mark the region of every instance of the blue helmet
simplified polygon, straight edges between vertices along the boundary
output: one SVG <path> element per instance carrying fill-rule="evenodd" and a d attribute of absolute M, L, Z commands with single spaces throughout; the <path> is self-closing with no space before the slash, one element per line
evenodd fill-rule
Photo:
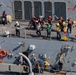
<path fill-rule="evenodd" d="M 6 12 L 6 10 L 5 10 L 2 12 Z"/>

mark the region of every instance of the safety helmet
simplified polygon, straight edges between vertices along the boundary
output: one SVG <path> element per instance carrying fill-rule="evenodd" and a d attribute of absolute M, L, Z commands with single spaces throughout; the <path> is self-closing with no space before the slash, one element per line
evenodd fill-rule
<path fill-rule="evenodd" d="M 67 23 L 63 22 L 63 26 L 64 25 Z"/>
<path fill-rule="evenodd" d="M 76 24 L 76 20 L 75 19 L 73 23 Z"/>
<path fill-rule="evenodd" d="M 6 12 L 6 10 L 5 10 L 2 12 Z"/>
<path fill-rule="evenodd" d="M 56 26 L 59 27 L 61 25 L 58 23 L 56 23 Z"/>

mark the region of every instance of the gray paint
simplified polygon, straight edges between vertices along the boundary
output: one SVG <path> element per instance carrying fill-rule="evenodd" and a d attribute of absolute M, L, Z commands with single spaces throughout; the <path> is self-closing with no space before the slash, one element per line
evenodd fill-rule
<path fill-rule="evenodd" d="M 55 11 L 54 10 L 54 2 L 65 2 L 66 4 L 66 18 L 70 18 L 71 16 L 72 19 L 76 19 L 76 14 L 75 16 L 76 10 L 75 8 L 75 11 L 68 12 L 68 8 L 70 8 L 70 9 L 74 7 L 76 3 L 76 1 L 74 0 L 68 0 L 70 1 L 66 0 L 49 0 L 50 3 L 51 1 L 52 5 L 52 9 L 53 13 L 52 11 L 52 17 Z M 2 3 L 2 7 L 0 7 L 0 9 L 1 11 L 2 10 L 1 12 L 0 10 L 0 15 L 2 14 L 2 12 L 5 8 L 7 11 L 7 13 L 13 17 L 14 20 L 15 18 L 14 6 L 14 2 L 13 3 L 14 0 L 4 0 L 0 0 L 1 5 Z M 48 0 L 21 0 L 21 1 L 22 3 L 22 14 L 23 12 L 22 17 L 22 21 L 24 18 L 24 13 L 25 15 L 24 10 L 24 1 L 30 1 L 32 4 L 32 17 L 34 14 L 34 6 L 33 2 L 36 1 L 40 1 L 42 4 L 42 9 L 43 7 L 42 11 L 42 15 L 45 16 L 44 9 L 44 4 L 42 3 L 47 2 L 48 2 Z M 16 0 L 14 1 L 20 1 L 20 0 Z M 53 18 L 54 20 L 54 17 Z"/>
<path fill-rule="evenodd" d="M 39 15 L 42 15 L 42 3 L 38 1 L 37 3 L 35 0 L 34 5 L 34 12 L 35 16 L 39 17 Z"/>
<path fill-rule="evenodd" d="M 66 20 L 66 3 L 64 2 L 55 2 L 54 5 L 55 13 L 58 17 L 62 17 L 61 16 L 65 19 L 63 20 Z"/>
<path fill-rule="evenodd" d="M 15 13 L 15 19 L 22 19 L 22 2 L 20 1 L 15 1 L 14 3 L 14 7 L 15 11 L 14 9 Z"/>
<path fill-rule="evenodd" d="M 28 39 L 14 38 L 6 38 L 0 37 L 0 43 L 3 39 L 4 40 L 6 41 L 1 44 L 1 48 L 8 51 L 9 53 L 9 50 L 13 50 L 12 54 L 13 53 L 14 54 L 13 58 L 9 59 L 6 57 L 2 60 L 6 63 L 13 63 L 16 59 L 14 58 L 19 56 L 15 53 L 23 52 L 22 51 L 22 47 L 16 48 L 20 45 L 18 43 L 22 41 L 26 42 L 25 43 L 26 50 L 25 48 L 26 51 L 30 45 L 35 45 L 36 47 L 36 49 L 32 51 L 31 52 L 29 56 L 29 57 L 33 54 L 31 53 L 35 53 L 38 58 L 38 54 L 42 54 L 46 53 L 48 58 L 49 57 L 50 57 L 49 62 L 50 60 L 51 64 L 55 64 L 54 63 L 56 60 L 57 55 L 62 45 L 65 44 L 69 43 L 71 47 L 75 44 L 76 46 L 76 43 L 74 42 L 69 42 L 59 41 L 55 41 L 49 40 L 51 41 L 45 40 L 40 40 Z M 72 64 L 75 60 L 76 55 L 75 54 L 76 50 L 75 50 L 71 52 L 65 57 L 65 61 L 64 68 L 62 69 L 66 70 L 70 70 L 71 62 Z M 72 69 L 72 71 L 76 71 L 76 67 L 75 65 Z M 70 61 L 70 63 L 67 63 L 68 58 Z"/>
<path fill-rule="evenodd" d="M 30 20 L 31 17 L 32 19 L 32 6 L 31 2 L 27 1 L 28 2 L 24 2 L 24 9 L 25 13 L 24 11 L 25 17 L 26 20 Z"/>

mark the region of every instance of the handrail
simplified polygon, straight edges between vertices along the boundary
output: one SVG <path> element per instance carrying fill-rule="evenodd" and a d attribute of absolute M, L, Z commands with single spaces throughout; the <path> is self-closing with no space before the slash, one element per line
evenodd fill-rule
<path fill-rule="evenodd" d="M 19 55 L 24 57 L 27 61 L 29 65 L 29 69 L 30 71 L 29 75 L 34 75 L 34 73 L 32 71 L 32 65 L 28 57 L 23 54 L 24 53 L 19 53 Z"/>

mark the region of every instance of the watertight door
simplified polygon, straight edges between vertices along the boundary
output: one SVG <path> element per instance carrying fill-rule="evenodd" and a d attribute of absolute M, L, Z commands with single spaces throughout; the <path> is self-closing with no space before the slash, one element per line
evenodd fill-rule
<path fill-rule="evenodd" d="M 22 5 L 21 1 L 14 1 L 14 9 L 15 15 L 15 19 L 22 19 Z"/>
<path fill-rule="evenodd" d="M 24 10 L 25 20 L 30 20 L 32 17 L 32 3 L 29 1 L 24 1 Z"/>
<path fill-rule="evenodd" d="M 44 14 L 46 19 L 49 17 L 47 16 L 52 16 L 52 3 L 50 2 L 44 2 Z"/>
<path fill-rule="evenodd" d="M 61 17 L 61 15 L 64 19 L 65 21 L 66 17 L 66 3 L 64 2 L 55 2 L 54 4 L 55 14 L 56 16 Z M 56 18 L 55 19 L 56 21 Z"/>
<path fill-rule="evenodd" d="M 37 1 L 38 2 L 34 2 L 34 13 L 36 17 L 42 16 L 42 6 L 41 2 Z"/>

